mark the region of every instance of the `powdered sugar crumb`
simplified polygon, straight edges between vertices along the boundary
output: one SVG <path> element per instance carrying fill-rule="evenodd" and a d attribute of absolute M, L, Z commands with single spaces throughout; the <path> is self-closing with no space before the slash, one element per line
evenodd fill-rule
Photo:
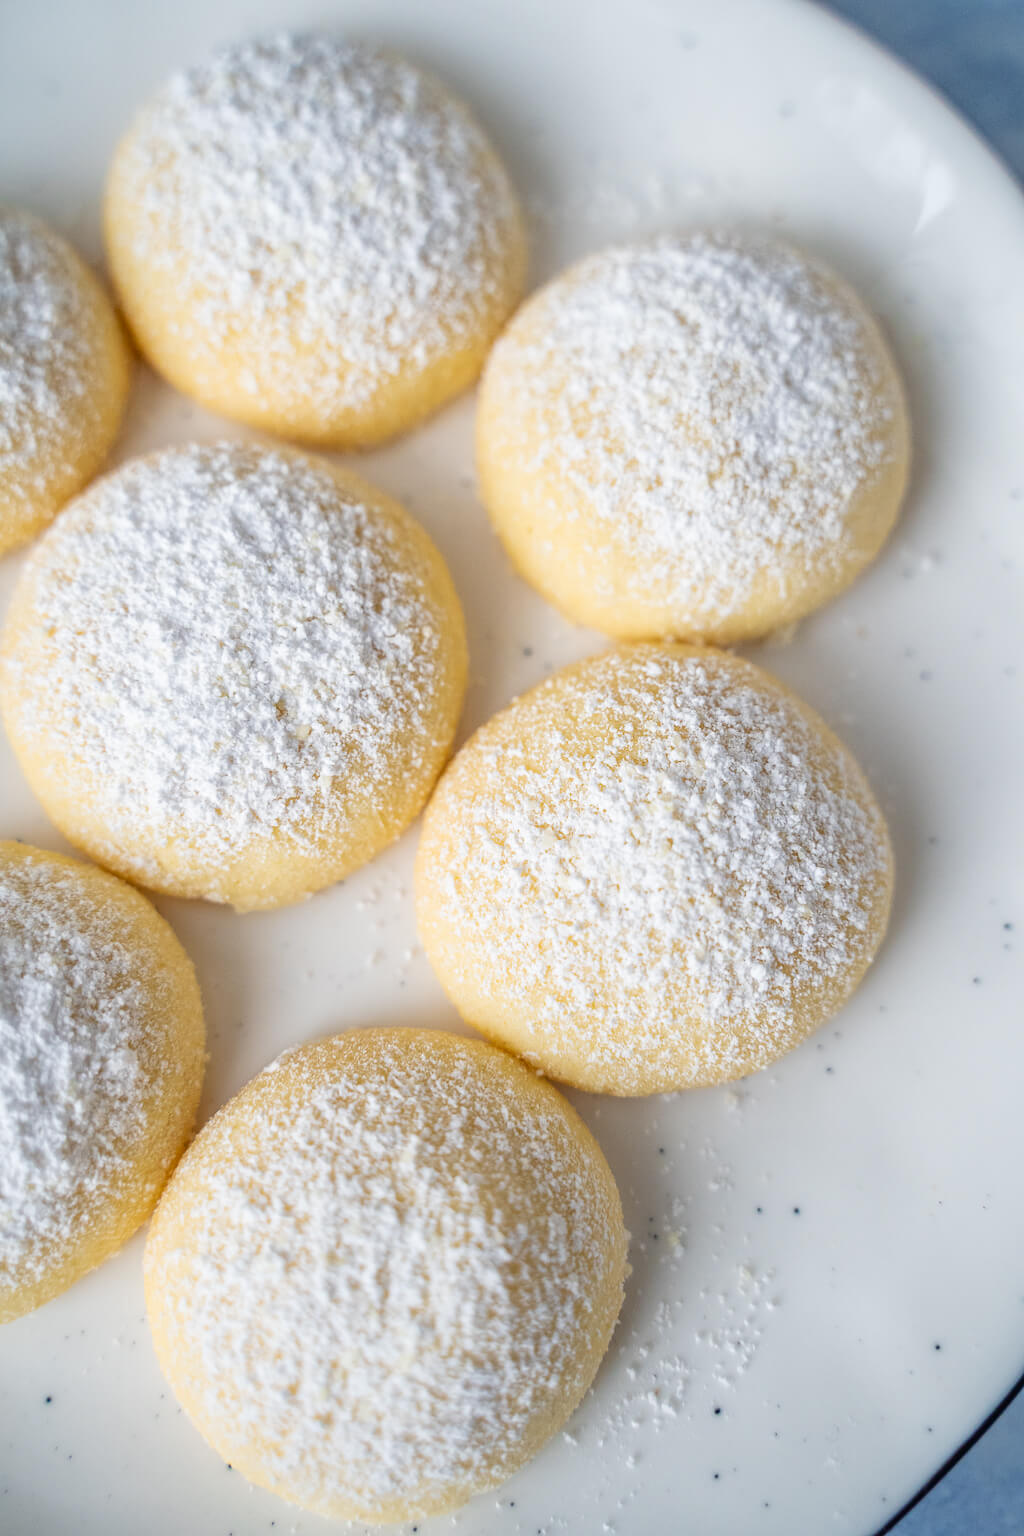
<path fill-rule="evenodd" d="M 700 1252 L 690 1253 L 691 1195 L 669 1195 L 661 1211 L 632 1242 L 631 1255 L 636 1269 L 641 1310 L 645 1296 L 657 1295 L 661 1298 L 643 1322 L 631 1322 L 617 1337 L 600 1395 L 602 1412 L 590 1415 L 566 1441 L 590 1457 L 596 1448 L 613 1455 L 613 1466 L 637 1469 L 654 1433 L 681 1432 L 680 1421 L 692 1421 L 695 1414 L 721 1409 L 754 1362 L 778 1302 L 777 1274 L 757 1261 L 745 1236 L 739 1250 L 729 1255 L 706 1243 L 707 1224 L 702 1220 L 695 1243 Z M 709 1171 L 709 1191 L 730 1186 L 731 1174 L 713 1143 L 705 1141 L 691 1153 L 684 1144 L 672 1149 Z"/>

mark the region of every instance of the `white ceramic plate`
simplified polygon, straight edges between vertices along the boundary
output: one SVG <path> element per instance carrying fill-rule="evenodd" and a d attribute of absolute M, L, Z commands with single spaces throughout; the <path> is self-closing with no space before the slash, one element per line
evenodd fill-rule
<path fill-rule="evenodd" d="M 0 69 L 0 195 L 42 211 L 98 258 L 98 201 L 106 158 L 137 101 L 168 72 L 219 42 L 276 24 L 327 24 L 387 40 L 433 65 L 479 107 L 526 193 L 535 223 L 535 278 L 613 237 L 725 216 L 778 226 L 835 262 L 884 316 L 910 382 L 917 445 L 914 487 L 898 533 L 876 568 L 789 643 L 756 652 L 838 727 L 863 762 L 893 823 L 899 893 L 890 936 L 864 987 L 838 1019 L 776 1068 L 733 1088 L 634 1103 L 576 1097 L 616 1169 L 634 1238 L 626 1308 L 605 1367 L 570 1429 L 503 1490 L 420 1532 L 749 1536 L 864 1536 L 880 1528 L 1001 1397 L 1024 1363 L 1024 1265 L 1021 1252 L 1022 900 L 1021 553 L 1024 498 L 1024 207 L 1006 174 L 950 110 L 892 60 L 820 11 L 791 0 L 500 0 L 179 0 L 159 8 L 122 1 L 42 0 L 5 11 Z M 183 1419 L 158 1374 L 145 1325 L 138 1238 L 114 1261 L 0 1336 L 0 1526 L 7 1536 L 62 1532 L 210 1536 L 325 1529 L 227 1470 Z M 283 1048 L 326 1031 L 374 1022 L 455 1023 L 415 941 L 409 886 L 414 834 L 346 885 L 280 915 L 243 917 L 186 903 L 161 902 L 197 962 L 211 1026 L 206 1115 Z M 430 426 L 362 465 L 422 518 L 448 557 L 467 609 L 474 666 L 465 731 L 523 687 L 602 642 L 567 625 L 511 575 L 474 495 L 470 448 L 473 401 L 466 398 Z M 141 373 L 119 457 L 163 443 L 232 432 Z M 60 847 L 3 747 L 0 751 L 0 833 Z M 4 598 L 19 562 L 0 566 Z"/>

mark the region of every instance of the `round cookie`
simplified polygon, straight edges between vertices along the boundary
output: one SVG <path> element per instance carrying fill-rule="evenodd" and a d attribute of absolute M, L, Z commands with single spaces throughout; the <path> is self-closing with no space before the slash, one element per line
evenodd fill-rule
<path fill-rule="evenodd" d="M 227 443 L 173 448 L 126 464 L 79 497 L 33 551 L 18 581 L 0 644 L 0 704 L 10 739 L 31 786 L 62 833 L 99 862 L 138 883 L 173 895 L 203 897 L 245 909 L 287 904 L 346 876 L 398 836 L 418 813 L 448 754 L 462 702 L 467 664 L 462 613 L 443 560 L 426 534 L 399 505 L 350 473 L 290 451 Z"/>
<path fill-rule="evenodd" d="M 769 675 L 733 655 L 679 644 L 628 646 L 561 670 L 485 724 L 449 765 L 428 808 L 416 862 L 417 919 L 424 948 L 455 1006 L 474 1027 L 553 1077 L 592 1091 L 637 1095 L 719 1083 L 759 1069 L 799 1043 L 852 994 L 884 936 L 890 903 L 893 866 L 885 822 L 855 761 L 817 715 Z"/>
<path fill-rule="evenodd" d="M 345 447 L 367 446 L 411 427 L 474 382 L 491 343 L 522 291 L 527 260 L 523 220 L 507 175 L 475 119 L 440 83 L 410 63 L 365 44 L 312 35 L 282 35 L 229 47 L 174 77 L 141 112 L 115 154 L 106 193 L 105 222 L 110 268 L 128 321 L 144 354 L 176 387 L 221 413 L 301 441 Z"/>
<path fill-rule="evenodd" d="M 800 619 L 842 590 L 877 554 L 896 519 L 908 472 L 909 432 L 901 382 L 881 331 L 849 287 L 807 255 L 759 235 L 698 231 L 595 254 L 562 274 L 523 305 L 491 353 L 480 394 L 477 434 L 479 483 L 494 524 L 519 572 L 571 618 L 624 639 L 699 638 L 724 645 L 755 638 Z"/>
<path fill-rule="evenodd" d="M 249 1479 L 319 1514 L 373 1522 L 400 1521 L 449 1510 L 509 1477 L 566 1422 L 590 1384 L 606 1348 L 621 1304 L 627 1240 L 614 1179 L 593 1136 L 559 1093 L 508 1055 L 482 1043 L 438 1031 L 375 1028 L 355 1031 L 292 1050 L 247 1086 L 198 1136 L 167 1189 L 150 1231 L 144 1260 L 147 1305 L 157 1357 L 184 1409 L 220 1455 Z"/>
<path fill-rule="evenodd" d="M 148 1216 L 186 1142 L 197 1110 L 204 1067 L 204 1027 L 199 991 L 191 963 L 167 924 L 141 895 L 109 874 L 65 857 L 0 840 L 0 1323 L 19 1317 L 56 1296 L 117 1250 Z"/>
<path fill-rule="evenodd" d="M 0 206 L 0 556 L 31 539 L 100 468 L 120 427 L 130 380 L 130 357 L 117 317 L 97 278 L 67 242 L 35 217 L 14 208 Z"/>

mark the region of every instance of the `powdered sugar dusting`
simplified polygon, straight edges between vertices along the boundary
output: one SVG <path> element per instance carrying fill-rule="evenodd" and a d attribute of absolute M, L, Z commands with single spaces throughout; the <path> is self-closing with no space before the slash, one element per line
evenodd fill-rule
<path fill-rule="evenodd" d="M 594 1296 L 624 1259 L 621 1217 L 595 1178 L 596 1149 L 583 1153 L 562 1101 L 552 1094 L 520 1102 L 515 1064 L 478 1044 L 435 1045 L 406 1031 L 368 1031 L 289 1052 L 270 1074 L 287 1082 L 268 1092 L 266 1076 L 205 1130 L 164 1201 L 147 1254 L 147 1290 L 174 1379 L 197 1405 L 201 1425 L 222 1451 L 255 1447 L 269 1479 L 301 1503 L 328 1512 L 335 1500 L 349 1500 L 367 1514 L 394 1518 L 394 1500 L 427 1510 L 448 1507 L 505 1477 L 527 1454 L 554 1403 L 580 1395 L 596 1362 L 584 1343 Z"/>
<path fill-rule="evenodd" d="M 91 400 L 99 387 L 92 322 L 70 249 L 38 220 L 17 209 L 0 208 L 0 496 L 25 503 L 48 488 L 53 455 L 60 452 L 67 433 L 66 419 L 69 404 L 82 419 L 83 431 L 88 431 Z"/>
<path fill-rule="evenodd" d="M 892 421 L 900 406 L 899 389 L 871 323 L 854 299 L 798 252 L 763 237 L 698 232 L 609 250 L 586 259 L 532 300 L 498 343 L 488 365 L 487 386 L 502 401 L 490 430 L 512 455 L 529 450 L 534 467 L 555 466 L 597 524 L 594 540 L 615 537 L 630 559 L 613 570 L 616 587 L 628 598 L 677 604 L 699 630 L 727 617 L 763 580 L 781 595 L 807 571 L 840 572 L 858 552 L 850 502 L 894 456 Z"/>
<path fill-rule="evenodd" d="M 765 673 L 725 653 L 655 646 L 625 648 L 557 674 L 482 729 L 448 771 L 429 812 L 418 865 L 425 942 L 457 1004 L 465 992 L 470 1020 L 499 1027 L 504 1017 L 537 1019 L 535 1058 L 551 1068 L 551 1043 L 559 1041 L 625 1090 L 676 1083 L 716 1081 L 763 1064 L 801 1038 L 803 1011 L 838 1006 L 869 960 L 885 922 L 890 858 L 884 822 L 853 762 Z"/>
<path fill-rule="evenodd" d="M 320 36 L 281 35 L 231 47 L 173 78 L 137 121 L 116 166 L 124 206 L 139 205 L 135 255 L 154 269 L 185 274 L 195 312 L 181 315 L 195 364 L 200 370 L 226 347 L 244 349 L 252 398 L 279 387 L 284 368 L 289 386 L 324 413 L 369 401 L 383 379 L 475 341 L 501 284 L 510 243 L 520 240 L 518 207 L 510 184 L 475 121 L 436 82 L 412 65 L 366 45 Z"/>
<path fill-rule="evenodd" d="M 140 1035 L 139 1021 L 162 981 L 123 940 L 116 917 L 105 915 L 71 868 L 62 869 L 27 849 L 0 860 L 0 1279 L 19 1286 L 36 1282 L 64 1264 L 83 1230 L 104 1219 L 132 1173 L 131 1149 L 146 1129 L 145 1097 L 154 1093 L 159 1070 Z"/>
<path fill-rule="evenodd" d="M 12 738 L 86 787 L 91 816 L 107 830 L 112 863 L 144 882 L 161 880 L 157 852 L 171 840 L 191 846 L 206 883 L 199 894 L 226 899 L 218 871 L 229 857 L 268 840 L 301 856 L 339 833 L 354 805 L 382 815 L 397 778 L 426 784 L 448 747 L 436 702 L 454 664 L 453 619 L 429 588 L 439 571 L 394 518 L 363 502 L 360 482 L 339 483 L 327 465 L 294 454 L 235 444 L 180 447 L 124 466 L 80 498 L 36 550 L 14 604 L 26 603 L 30 624 L 5 646 L 4 708 Z"/>

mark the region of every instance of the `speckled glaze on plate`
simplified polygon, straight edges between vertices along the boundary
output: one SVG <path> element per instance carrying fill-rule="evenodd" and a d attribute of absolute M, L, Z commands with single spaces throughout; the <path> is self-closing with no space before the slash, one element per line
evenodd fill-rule
<path fill-rule="evenodd" d="M 595 1387 L 569 1429 L 503 1490 L 419 1531 L 481 1536 L 664 1536 L 866 1536 L 879 1529 L 1004 1394 L 1024 1363 L 1024 1261 L 1020 1241 L 1022 943 L 1021 517 L 1024 512 L 1024 208 L 1010 179 L 968 129 L 921 83 L 842 24 L 795 0 L 640 0 L 597 8 L 579 0 L 434 1 L 178 0 L 172 8 L 49 0 L 7 15 L 0 69 L 0 186 L 99 256 L 99 197 L 105 163 L 135 104 L 172 68 L 220 41 L 279 24 L 323 23 L 388 41 L 435 67 L 477 106 L 527 196 L 534 228 L 535 280 L 607 240 L 722 216 L 775 226 L 845 271 L 884 319 L 909 380 L 917 449 L 913 488 L 901 526 L 874 570 L 787 643 L 750 651 L 816 706 L 858 753 L 891 820 L 899 871 L 893 930 L 864 986 L 842 1015 L 776 1068 L 731 1088 L 639 1103 L 575 1097 L 618 1174 L 632 1236 L 633 1273 L 619 1330 Z M 144 1319 L 138 1241 L 44 1310 L 0 1331 L 0 1528 L 8 1536 L 60 1533 L 216 1536 L 327 1529 L 227 1470 L 181 1417 L 156 1368 Z M 284 1047 L 337 1028 L 383 1022 L 452 1025 L 453 1018 L 416 944 L 409 889 L 415 832 L 356 878 L 296 910 L 244 917 L 187 903 L 160 903 L 196 961 L 208 1008 L 212 1056 L 203 1106 L 206 1115 Z M 358 459 L 359 468 L 409 504 L 445 552 L 467 608 L 473 677 L 463 732 L 552 667 L 600 648 L 599 637 L 571 629 L 510 573 L 473 493 L 470 398 L 394 448 Z M 118 456 L 193 437 L 240 436 L 142 373 Z M 4 747 L 0 749 L 0 834 L 60 847 Z M 0 565 L 3 601 L 17 573 L 17 558 Z"/>

